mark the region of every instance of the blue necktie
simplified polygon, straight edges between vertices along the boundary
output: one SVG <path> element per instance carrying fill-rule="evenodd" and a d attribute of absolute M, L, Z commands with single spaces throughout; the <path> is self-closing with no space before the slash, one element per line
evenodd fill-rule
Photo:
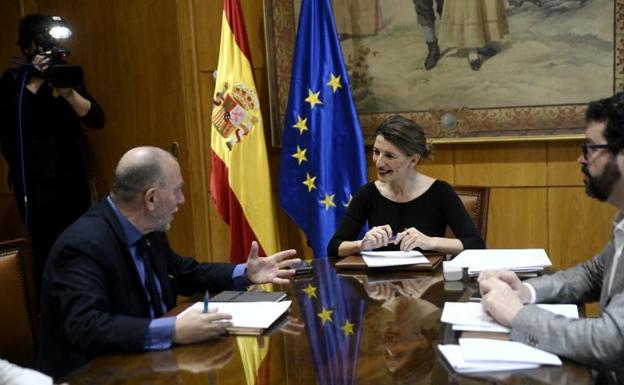
<path fill-rule="evenodd" d="M 157 279 L 154 270 L 152 262 L 151 254 L 149 250 L 149 241 L 144 237 L 137 242 L 137 255 L 144 260 L 145 284 L 149 294 L 149 302 L 154 312 L 155 319 L 163 316 L 162 303 L 161 298 L 156 285 L 155 279 Z"/>

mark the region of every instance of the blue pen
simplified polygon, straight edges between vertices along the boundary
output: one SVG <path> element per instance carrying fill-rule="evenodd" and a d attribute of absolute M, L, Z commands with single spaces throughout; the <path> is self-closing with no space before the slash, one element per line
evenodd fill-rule
<path fill-rule="evenodd" d="M 206 290 L 204 298 L 204 304 L 203 313 L 208 313 L 209 301 L 209 294 L 208 290 Z"/>

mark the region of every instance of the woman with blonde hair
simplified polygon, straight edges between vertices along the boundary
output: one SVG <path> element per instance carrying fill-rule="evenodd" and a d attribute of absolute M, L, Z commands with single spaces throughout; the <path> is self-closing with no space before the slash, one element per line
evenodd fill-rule
<path fill-rule="evenodd" d="M 347 256 L 371 249 L 400 250 L 406 251 L 414 249 L 429 250 L 453 255 L 470 248 L 484 248 L 485 244 L 459 198 L 451 186 L 447 183 L 420 173 L 416 167 L 421 159 L 428 157 L 430 152 L 424 132 L 418 124 L 400 116 L 392 116 L 379 126 L 373 149 L 373 161 L 377 170 L 377 180 L 364 185 L 353 198 L 339 227 L 328 245 L 328 256 Z M 356 238 L 366 222 L 370 229 L 360 241 Z M 451 228 L 456 238 L 444 237 L 447 226 Z"/>

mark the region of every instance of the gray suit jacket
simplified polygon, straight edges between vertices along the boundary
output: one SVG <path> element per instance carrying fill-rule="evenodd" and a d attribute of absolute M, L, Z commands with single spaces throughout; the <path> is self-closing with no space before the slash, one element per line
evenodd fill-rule
<path fill-rule="evenodd" d="M 549 275 L 526 281 L 536 289 L 536 303 L 574 303 L 578 304 L 599 301 L 601 309 L 600 317 L 576 320 L 556 315 L 532 305 L 526 306 L 521 310 L 512 322 L 511 339 L 534 346 L 591 366 L 601 378 L 601 383 L 624 384 L 624 256 L 621 256 L 617 265 L 611 291 L 606 293 L 615 250 L 613 235 L 611 239 L 600 253 L 593 258 L 572 268 Z M 622 219 L 621 213 L 613 224 Z"/>

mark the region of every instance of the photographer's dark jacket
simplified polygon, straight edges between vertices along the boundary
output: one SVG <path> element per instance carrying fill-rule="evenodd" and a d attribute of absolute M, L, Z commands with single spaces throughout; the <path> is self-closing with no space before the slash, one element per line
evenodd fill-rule
<path fill-rule="evenodd" d="M 28 83 L 28 74 L 24 80 L 26 67 L 7 69 L 0 79 L 0 148 L 9 166 L 8 182 L 13 188 L 18 209 L 22 220 L 27 226 L 31 240 L 34 257 L 34 276 L 35 290 L 39 290 L 40 280 L 50 248 L 61 232 L 87 210 L 91 204 L 89 158 L 89 154 L 81 127 L 82 123 L 94 129 L 103 128 L 105 121 L 104 111 L 81 84 L 73 89 L 92 103 L 88 113 L 80 119 L 69 103 L 45 82 L 35 95 L 23 85 Z M 23 145 L 24 170 L 22 170 L 21 142 Z M 20 141 L 20 115 L 23 136 Z M 27 196 L 28 210 L 25 209 L 25 195 Z"/>
<path fill-rule="evenodd" d="M 25 172 L 28 185 L 44 180 L 66 177 L 89 177 L 88 157 L 85 148 L 84 137 L 81 131 L 81 122 L 94 129 L 103 128 L 105 121 L 105 115 L 99 104 L 93 99 L 84 86 L 75 87 L 76 91 L 91 102 L 91 110 L 83 117 L 79 118 L 69 103 L 61 95 L 55 95 L 54 90 L 45 82 L 36 95 L 24 87 L 22 102 L 22 120 Z M 0 146 L 3 154 L 9 165 L 9 180 L 17 191 L 21 191 L 21 173 L 19 127 L 19 103 L 24 75 L 24 67 L 7 69 L 0 80 Z"/>

